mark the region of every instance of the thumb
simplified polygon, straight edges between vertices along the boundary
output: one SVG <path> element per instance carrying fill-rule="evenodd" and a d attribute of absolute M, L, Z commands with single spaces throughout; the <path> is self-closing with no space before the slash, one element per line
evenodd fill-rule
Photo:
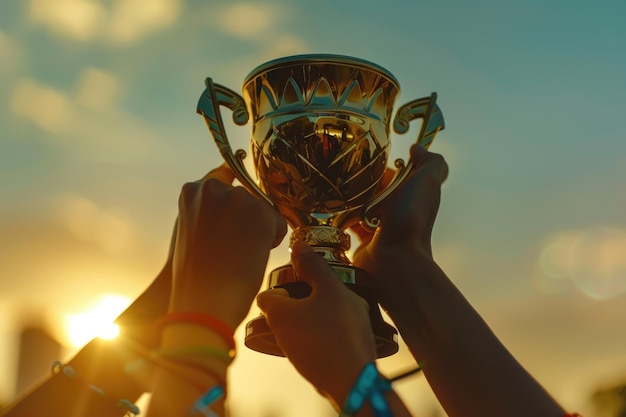
<path fill-rule="evenodd" d="M 444 158 L 439 154 L 430 152 L 418 145 L 413 145 L 410 150 L 410 157 L 413 161 L 416 168 L 426 172 L 426 174 L 440 185 L 444 183 L 448 176 L 449 168 Z"/>
<path fill-rule="evenodd" d="M 310 285 L 314 294 L 318 288 L 326 288 L 336 286 L 342 286 L 335 273 L 326 261 L 320 256 L 308 245 L 301 241 L 296 241 L 291 248 L 291 253 L 292 261 L 295 273 L 299 280 L 304 281 Z"/>
<path fill-rule="evenodd" d="M 208 172 L 200 181 L 204 181 L 210 179 L 216 179 L 228 185 L 232 184 L 235 178 L 235 174 L 225 162 L 216 168 Z"/>
<path fill-rule="evenodd" d="M 265 315 L 271 317 L 283 315 L 285 311 L 291 308 L 294 300 L 290 298 L 288 291 L 282 288 L 274 288 L 262 292 L 258 294 L 256 299 L 257 305 Z"/>

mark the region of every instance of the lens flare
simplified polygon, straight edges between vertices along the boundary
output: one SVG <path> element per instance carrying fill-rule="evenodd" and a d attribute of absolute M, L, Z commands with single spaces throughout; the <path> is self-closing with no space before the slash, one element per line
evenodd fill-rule
<path fill-rule="evenodd" d="M 557 281 L 570 282 L 581 292 L 590 298 L 599 300 L 612 298 L 622 294 L 626 293 L 626 232 L 617 229 L 606 227 L 598 227 L 575 231 L 563 232 L 551 238 L 543 248 L 538 261 L 545 279 L 551 282 L 543 284 L 553 284 Z"/>
<path fill-rule="evenodd" d="M 74 347 L 81 347 L 94 338 L 99 337 L 107 339 L 112 339 L 118 336 L 119 332 L 119 328 L 114 322 L 118 315 L 130 304 L 130 300 L 125 297 L 117 295 L 109 295 L 102 298 L 99 303 L 90 310 L 80 314 L 67 316 L 67 328 L 70 344 Z"/>

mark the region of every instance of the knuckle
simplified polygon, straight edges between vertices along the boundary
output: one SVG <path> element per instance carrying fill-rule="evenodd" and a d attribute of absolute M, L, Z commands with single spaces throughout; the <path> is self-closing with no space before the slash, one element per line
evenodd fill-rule
<path fill-rule="evenodd" d="M 236 201 L 242 203 L 253 203 L 254 201 L 255 200 L 245 188 L 241 186 L 236 186 L 231 189 L 231 198 L 232 198 Z"/>
<path fill-rule="evenodd" d="M 277 212 L 275 212 L 274 216 L 276 220 L 276 223 L 277 227 L 276 227 L 278 234 L 282 235 L 283 236 L 287 233 L 288 229 L 288 227 L 287 223 L 283 217 Z"/>
<path fill-rule="evenodd" d="M 435 153 L 429 153 L 427 157 L 426 163 L 432 165 L 432 172 L 437 178 L 441 183 L 447 178 L 449 171 L 449 167 L 445 159 L 441 154 Z"/>
<path fill-rule="evenodd" d="M 442 165 L 440 164 L 445 164 L 445 159 L 441 154 L 437 153 L 429 152 L 427 158 L 430 162 L 430 163 L 437 164 Z"/>
<path fill-rule="evenodd" d="M 179 197 L 179 204 L 182 203 L 189 202 L 197 192 L 199 186 L 197 182 L 186 182 L 188 183 L 184 183 L 181 189 Z"/>
<path fill-rule="evenodd" d="M 228 188 L 228 186 L 219 180 L 215 178 L 207 178 L 206 180 L 202 181 L 202 185 L 204 190 L 211 192 L 215 192 L 224 190 Z"/>
<path fill-rule="evenodd" d="M 181 189 L 181 195 L 185 195 L 193 193 L 195 193 L 198 187 L 198 183 L 196 182 L 186 182 L 188 183 L 184 183 Z"/>

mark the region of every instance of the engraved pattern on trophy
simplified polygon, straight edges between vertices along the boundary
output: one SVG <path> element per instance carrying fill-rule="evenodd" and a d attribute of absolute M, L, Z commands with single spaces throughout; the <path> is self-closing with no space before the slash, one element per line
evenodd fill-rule
<path fill-rule="evenodd" d="M 337 233 L 338 229 L 330 227 L 317 226 L 319 227 L 301 227 L 297 229 L 291 234 L 290 241 L 292 243 L 298 241 L 304 241 L 313 246 L 319 246 L 323 244 L 335 247 L 340 250 L 345 251 L 350 248 L 350 236 L 346 233 Z"/>
<path fill-rule="evenodd" d="M 250 103 L 253 121 L 252 148 L 253 161 L 258 174 L 260 188 L 274 201 L 290 223 L 296 227 L 323 225 L 344 228 L 357 221 L 360 208 L 371 199 L 385 170 L 389 151 L 388 128 L 392 107 L 398 88 L 392 81 L 376 73 L 351 66 L 310 64 L 287 71 L 267 71 L 252 78 L 244 86 L 244 95 Z"/>

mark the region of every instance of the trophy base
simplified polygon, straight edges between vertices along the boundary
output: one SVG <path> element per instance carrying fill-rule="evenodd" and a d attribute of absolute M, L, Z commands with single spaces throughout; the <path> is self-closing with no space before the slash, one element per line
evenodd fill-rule
<path fill-rule="evenodd" d="M 370 320 L 376 343 L 377 357 L 382 358 L 395 354 L 398 350 L 398 334 L 396 329 L 384 321 L 377 303 L 367 282 L 369 277 L 365 271 L 350 266 L 338 265 L 331 265 L 344 284 L 367 302 L 369 307 Z M 285 356 L 282 350 L 278 345 L 274 336 L 263 314 L 247 322 L 244 344 L 251 349 L 263 353 L 276 356 Z M 286 265 L 271 271 L 269 288 L 283 288 L 287 290 L 291 298 L 305 298 L 310 294 L 311 288 L 306 282 L 296 280 L 292 265 Z"/>

